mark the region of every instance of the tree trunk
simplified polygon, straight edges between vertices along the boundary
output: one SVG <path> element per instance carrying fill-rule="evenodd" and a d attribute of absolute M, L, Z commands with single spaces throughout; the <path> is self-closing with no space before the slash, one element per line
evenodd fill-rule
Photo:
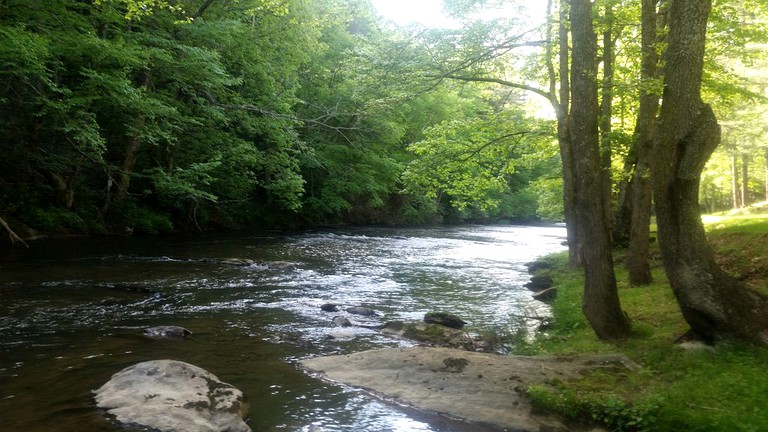
<path fill-rule="evenodd" d="M 749 197 L 749 178 L 748 155 L 744 153 L 741 156 L 741 189 L 740 194 L 742 207 L 748 207 L 750 202 Z"/>
<path fill-rule="evenodd" d="M 65 177 L 62 176 L 54 172 L 49 172 L 49 173 L 56 196 L 56 201 L 59 206 L 69 210 L 74 207 L 75 199 L 75 187 L 80 171 L 79 166 L 77 166 L 74 171 Z"/>
<path fill-rule="evenodd" d="M 712 0 L 673 0 L 670 9 L 670 24 L 669 43 L 666 58 L 665 85 L 658 132 L 659 136 L 653 166 L 653 183 L 662 256 L 668 278 L 684 317 L 695 333 L 709 341 L 725 337 L 737 337 L 768 345 L 768 301 L 756 293 L 749 291 L 735 279 L 722 271 L 715 261 L 702 224 L 698 200 L 701 171 L 720 140 L 720 128 L 711 107 L 703 103 L 700 94 L 707 21 Z"/>
<path fill-rule="evenodd" d="M 143 128 L 145 121 L 144 115 L 140 115 L 136 120 L 134 124 L 134 133 L 130 136 L 126 145 L 124 155 L 116 185 L 117 189 L 114 196 L 114 200 L 118 202 L 124 199 L 127 194 L 134 168 L 138 158 L 141 142 L 139 135 L 139 131 Z"/>
<path fill-rule="evenodd" d="M 99 212 L 99 219 L 103 222 L 112 202 L 121 202 L 127 195 L 135 165 L 137 161 L 141 144 L 140 132 L 144 127 L 146 120 L 145 116 L 139 112 L 134 121 L 133 129 L 129 135 L 118 175 L 114 182 L 112 177 L 108 175 L 107 185 L 105 193 L 105 201 L 103 206 Z M 150 83 L 150 77 L 148 73 L 145 73 L 142 78 L 141 87 L 148 87 Z M 115 186 L 116 190 L 113 196 L 111 188 Z"/>
<path fill-rule="evenodd" d="M 659 95 L 649 89 L 649 85 L 641 86 L 637 124 L 635 132 L 636 164 L 632 179 L 629 185 L 630 217 L 629 243 L 626 264 L 630 286 L 648 285 L 653 279 L 649 261 L 650 251 L 650 217 L 652 202 L 652 189 L 650 175 L 650 162 L 655 132 L 655 122 L 659 104 Z M 659 25 L 656 7 L 656 0 L 642 0 L 642 43 L 641 82 L 646 83 L 659 78 L 659 58 L 656 48 Z"/>
<path fill-rule="evenodd" d="M 575 184 L 575 167 L 568 121 L 570 100 L 570 94 L 569 33 L 566 24 L 568 20 L 569 11 L 565 0 L 561 0 L 559 8 L 559 75 L 560 79 L 559 96 L 559 102 L 556 108 L 557 116 L 557 134 L 563 169 L 564 214 L 567 230 L 567 239 L 569 250 L 569 265 L 573 268 L 579 267 L 583 264 L 581 255 L 583 237 L 579 225 L 576 221 L 577 215 L 575 196 L 576 191 Z M 554 96 L 554 81 L 552 81 L 550 91 Z M 550 74 L 554 80 L 554 70 Z"/>
<path fill-rule="evenodd" d="M 740 189 L 739 183 L 738 164 L 738 160 L 736 155 L 733 155 L 731 159 L 731 178 L 732 208 L 737 209 L 741 208 L 741 203 L 739 191 Z"/>
<path fill-rule="evenodd" d="M 590 0 L 572 0 L 570 13 L 573 42 L 571 77 L 571 105 L 569 123 L 575 172 L 575 187 L 576 223 L 584 240 L 584 246 L 581 252 L 585 270 L 584 296 L 582 310 L 597 336 L 602 339 L 616 339 L 628 335 L 630 328 L 627 316 L 621 311 L 614 271 L 608 217 L 605 211 L 598 128 L 597 65 L 597 38 L 592 25 L 592 6 Z"/>
<path fill-rule="evenodd" d="M 641 83 L 638 114 L 634 139 L 624 163 L 623 174 L 618 186 L 617 208 L 614 216 L 613 237 L 614 245 L 626 246 L 630 249 L 628 260 L 636 261 L 637 265 L 628 262 L 627 266 L 630 270 L 630 280 L 633 280 L 631 268 L 638 267 L 640 274 L 645 273 L 643 261 L 647 261 L 647 252 L 642 251 L 647 244 L 647 239 L 643 239 L 643 245 L 636 243 L 632 246 L 632 224 L 646 224 L 645 220 L 650 218 L 652 195 L 651 190 L 649 160 L 654 138 L 656 117 L 659 104 L 659 94 L 651 90 L 654 82 L 660 78 L 659 55 L 657 51 L 659 42 L 663 42 L 663 30 L 667 27 L 666 0 L 642 0 L 642 40 Z M 642 227 L 634 233 L 636 242 L 641 237 L 647 237 Z M 635 211 L 633 203 L 638 203 L 642 206 Z M 647 280 L 642 274 L 637 281 Z M 632 250 L 637 249 L 637 256 Z"/>
<path fill-rule="evenodd" d="M 581 266 L 581 236 L 578 232 L 576 221 L 574 174 L 574 167 L 570 136 L 568 128 L 568 111 L 570 102 L 569 59 L 569 35 L 567 27 L 568 15 L 567 1 L 563 0 L 559 1 L 558 46 L 559 62 L 557 72 L 554 63 L 553 35 L 554 31 L 553 8 L 553 0 L 547 0 L 547 70 L 549 78 L 549 100 L 556 114 L 557 126 L 557 136 L 563 172 L 563 192 L 564 214 L 569 255 L 569 265 L 574 268 Z M 558 89 L 558 76 L 560 84 Z"/>
<path fill-rule="evenodd" d="M 614 51 L 613 28 L 614 20 L 613 7 L 610 3 L 606 3 L 604 16 L 606 28 L 603 34 L 603 76 L 600 109 L 600 149 L 601 167 L 605 212 L 609 226 L 609 233 L 612 233 L 613 226 L 612 191 L 612 178 L 611 174 L 612 162 L 611 134 L 612 129 L 614 62 Z"/>
<path fill-rule="evenodd" d="M 765 168 L 764 178 L 765 182 L 765 200 L 768 201 L 768 148 L 767 146 L 764 150 Z"/>

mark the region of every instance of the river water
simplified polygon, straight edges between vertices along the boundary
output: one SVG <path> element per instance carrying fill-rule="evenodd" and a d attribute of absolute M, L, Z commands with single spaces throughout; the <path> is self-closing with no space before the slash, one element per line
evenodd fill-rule
<path fill-rule="evenodd" d="M 4 246 L 0 253 L 0 431 L 120 431 L 95 407 L 91 393 L 120 369 L 142 361 L 166 358 L 182 360 L 206 369 L 244 392 L 250 402 L 248 423 L 254 431 L 306 431 L 312 428 L 327 431 L 479 431 L 483 429 L 391 404 L 346 387 L 324 383 L 296 368 L 297 359 L 392 346 L 406 346 L 410 343 L 389 338 L 365 327 L 336 328 L 330 320 L 339 314 L 362 326 L 375 326 L 391 320 L 420 320 L 427 311 L 449 311 L 464 318 L 471 332 L 512 332 L 520 323 L 519 315 L 547 315 L 546 306 L 536 301 L 523 285 L 529 278 L 524 264 L 542 255 L 563 249 L 564 227 L 493 226 L 425 228 L 363 228 L 294 234 L 266 233 L 223 233 L 149 238 L 81 238 L 33 242 L 30 248 Z M 147 339 L 140 329 L 159 325 L 180 325 L 194 332 L 184 341 Z M 326 302 L 374 308 L 379 316 L 370 318 L 322 311 L 319 307 Z M 233 266 L 230 257 L 250 261 Z"/>

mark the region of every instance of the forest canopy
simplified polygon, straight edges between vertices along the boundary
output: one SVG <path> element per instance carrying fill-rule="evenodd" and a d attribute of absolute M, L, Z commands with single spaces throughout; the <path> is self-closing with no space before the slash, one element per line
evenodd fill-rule
<path fill-rule="evenodd" d="M 13 226 L 51 232 L 122 232 L 147 233 L 241 227 L 284 228 L 340 224 L 398 224 L 485 221 L 563 220 L 563 172 L 558 143 L 556 70 L 549 68 L 558 51 L 550 17 L 478 18 L 477 8 L 497 6 L 503 2 L 444 2 L 461 26 L 448 29 L 393 26 L 381 19 L 367 0 L 186 0 L 3 0 L 0 4 L 0 97 L 2 148 L 0 163 L 0 216 Z M 722 2 L 714 4 L 703 88 L 724 126 L 723 142 L 703 176 L 701 203 L 711 210 L 747 205 L 766 196 L 766 136 L 765 17 L 762 1 Z M 600 90 L 612 93 L 613 103 L 604 140 L 609 143 L 614 205 L 618 205 L 635 131 L 638 88 L 658 88 L 659 81 L 640 80 L 640 1 L 602 0 L 595 9 L 611 6 L 615 52 L 612 80 Z M 598 31 L 607 26 L 607 20 L 597 20 Z"/>

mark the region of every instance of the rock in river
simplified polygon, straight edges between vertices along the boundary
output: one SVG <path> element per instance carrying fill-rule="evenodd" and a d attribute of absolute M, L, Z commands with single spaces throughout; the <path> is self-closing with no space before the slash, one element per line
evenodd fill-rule
<path fill-rule="evenodd" d="M 157 326 L 144 329 L 144 335 L 151 338 L 179 339 L 182 339 L 192 334 L 192 332 L 185 328 L 178 326 Z"/>
<path fill-rule="evenodd" d="M 184 362 L 172 360 L 156 360 L 141 363 L 128 367 L 113 375 L 111 379 L 100 388 L 94 391 L 97 406 L 116 418 L 119 423 L 165 432 L 250 432 L 251 430 L 242 419 L 247 411 L 247 405 L 241 391 L 229 384 L 221 382 L 216 376 L 201 368 Z"/>
<path fill-rule="evenodd" d="M 352 324 L 347 318 L 340 316 L 335 316 L 332 321 L 334 325 L 341 327 L 348 327 L 352 326 Z"/>
<path fill-rule="evenodd" d="M 337 312 L 338 310 L 338 305 L 334 303 L 324 303 L 324 304 L 320 306 L 321 310 L 325 312 Z"/>
<path fill-rule="evenodd" d="M 425 314 L 424 319 L 423 319 L 425 323 L 429 323 L 436 324 L 456 329 L 460 329 L 465 326 L 466 322 L 461 319 L 457 316 L 453 314 L 444 312 L 429 312 Z"/>

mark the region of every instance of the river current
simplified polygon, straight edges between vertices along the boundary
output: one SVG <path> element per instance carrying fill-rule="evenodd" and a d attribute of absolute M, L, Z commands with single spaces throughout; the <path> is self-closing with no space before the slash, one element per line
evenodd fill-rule
<path fill-rule="evenodd" d="M 465 226 L 428 228 L 361 228 L 292 234 L 270 233 L 224 233 L 144 238 L 78 238 L 32 242 L 30 248 L 4 246 L 0 253 L 0 431 L 121 431 L 95 407 L 91 393 L 122 368 L 146 360 L 172 358 L 200 366 L 243 391 L 251 403 L 247 422 L 254 431 L 481 431 L 485 429 L 408 409 L 350 388 L 321 382 L 296 368 L 297 359 L 393 346 L 409 346 L 409 342 L 388 338 L 369 328 L 394 320 L 420 320 L 427 311 L 448 311 L 465 319 L 471 332 L 513 332 L 524 315 L 545 316 L 549 311 L 522 286 L 529 278 L 524 264 L 540 256 L 563 249 L 564 228 L 551 226 Z M 184 341 L 148 339 L 141 334 L 144 327 L 178 324 L 194 332 Z M 347 306 L 367 306 L 377 311 L 379 316 L 367 318 L 343 312 Z M 358 326 L 343 328 L 333 326 L 332 317 L 341 314 Z M 322 312 L 320 305 L 331 302 L 341 305 L 341 313 Z"/>

